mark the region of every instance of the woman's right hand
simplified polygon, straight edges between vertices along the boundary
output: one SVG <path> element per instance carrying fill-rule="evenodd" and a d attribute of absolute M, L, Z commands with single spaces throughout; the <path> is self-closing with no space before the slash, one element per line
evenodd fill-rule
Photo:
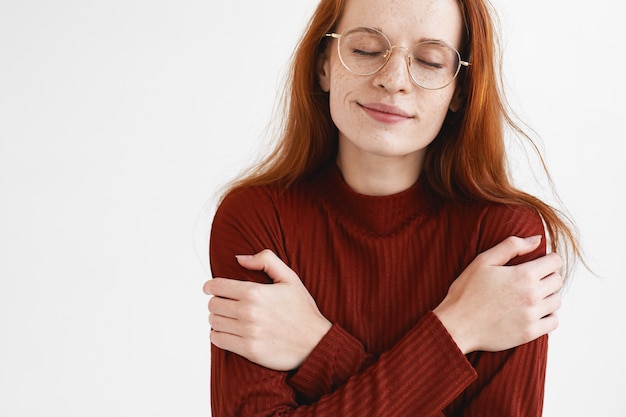
<path fill-rule="evenodd" d="M 553 253 L 528 262 L 513 266 L 504 266 L 514 257 L 533 252 L 541 242 L 541 235 L 528 238 L 509 237 L 494 247 L 478 255 L 473 261 L 452 284 L 446 297 L 434 311 L 464 354 L 476 351 L 499 351 L 509 349 L 531 341 L 555 329 L 558 325 L 558 320 L 555 314 L 562 302 L 558 293 L 564 281 L 558 272 L 563 264 L 559 255 Z"/>
<path fill-rule="evenodd" d="M 266 249 L 254 255 L 238 256 L 237 260 L 242 267 L 251 270 L 262 270 L 273 280 L 273 284 L 263 284 L 223 278 L 215 278 L 206 282 L 204 286 L 204 292 L 213 296 L 209 303 L 209 321 L 212 327 L 211 342 L 221 348 L 238 354 L 258 364 L 274 370 L 287 371 L 298 368 L 331 327 L 331 323 L 320 313 L 313 298 L 295 272 L 290 268 L 270 250 Z"/>

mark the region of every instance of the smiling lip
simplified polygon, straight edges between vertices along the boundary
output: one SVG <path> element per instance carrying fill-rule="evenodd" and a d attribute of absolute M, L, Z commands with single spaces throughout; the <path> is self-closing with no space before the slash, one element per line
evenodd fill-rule
<path fill-rule="evenodd" d="M 397 107 L 379 103 L 369 103 L 365 104 L 359 104 L 370 117 L 380 122 L 389 124 L 401 122 L 413 118 L 410 114 Z"/>

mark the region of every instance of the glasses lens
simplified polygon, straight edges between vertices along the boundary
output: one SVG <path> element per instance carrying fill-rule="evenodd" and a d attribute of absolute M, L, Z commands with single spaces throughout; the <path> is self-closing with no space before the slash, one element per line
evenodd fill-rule
<path fill-rule="evenodd" d="M 459 71 L 460 65 L 460 58 L 458 52 L 446 45 L 436 42 L 424 42 L 415 46 L 412 50 L 412 57 L 410 65 L 410 69 L 411 75 L 416 83 L 426 89 L 437 89 L 445 87 L 453 81 Z"/>
<path fill-rule="evenodd" d="M 391 46 L 385 36 L 373 29 L 369 28 L 357 28 L 349 31 L 341 36 L 339 43 L 339 52 L 340 58 L 347 69 L 352 72 L 359 75 L 369 75 L 374 73 L 384 66 L 388 56 Z"/>

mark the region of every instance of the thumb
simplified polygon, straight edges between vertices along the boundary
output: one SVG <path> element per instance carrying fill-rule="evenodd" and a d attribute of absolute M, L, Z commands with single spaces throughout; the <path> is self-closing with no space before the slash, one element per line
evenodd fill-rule
<path fill-rule="evenodd" d="M 488 264 L 495 266 L 504 266 L 513 258 L 529 253 L 536 249 L 539 245 L 542 239 L 542 235 L 530 236 L 532 237 L 523 238 L 512 236 L 507 238 L 495 246 L 482 253 L 481 256 L 486 260 Z"/>
<path fill-rule="evenodd" d="M 289 282 L 299 279 L 295 272 L 290 268 L 272 251 L 268 249 L 266 249 L 254 255 L 236 255 L 236 259 L 241 266 L 247 269 L 254 270 L 262 270 L 272 279 L 274 283 Z"/>

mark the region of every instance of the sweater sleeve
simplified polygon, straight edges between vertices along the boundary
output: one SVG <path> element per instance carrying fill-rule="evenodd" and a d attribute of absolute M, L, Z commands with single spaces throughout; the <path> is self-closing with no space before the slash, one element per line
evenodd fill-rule
<path fill-rule="evenodd" d="M 446 410 L 446 415 L 469 417 L 488 416 L 527 417 L 542 416 L 548 341 L 549 336 L 545 335 L 531 342 L 506 351 L 498 352 L 474 352 L 468 355 L 468 359 L 476 370 L 478 377 Z M 533 210 L 517 207 L 495 206 L 485 212 L 483 219 L 479 226 L 481 232 L 478 247 L 479 252 L 486 250 L 511 235 L 526 237 L 537 235 L 543 235 L 542 245 L 533 252 L 513 259 L 508 265 L 516 265 L 540 257 L 546 253 L 545 236 L 543 224 L 539 215 Z"/>
<path fill-rule="evenodd" d="M 543 392 L 547 354 L 547 335 L 538 340 L 511 350 L 495 353 L 480 352 L 469 354 L 468 358 L 477 371 L 478 378 L 456 402 L 454 409 L 465 408 L 468 416 L 480 415 L 513 416 L 540 415 L 543 399 Z M 310 401 L 330 392 L 368 365 L 368 357 L 361 344 L 339 327 L 335 325 L 291 378 L 289 382 L 304 398 Z M 487 206 L 476 225 L 473 257 L 486 250 L 491 248 L 509 236 L 529 237 L 535 235 L 543 235 L 543 242 L 534 252 L 510 260 L 509 265 L 515 265 L 540 257 L 546 253 L 545 233 L 542 221 L 536 212 L 527 208 L 499 205 Z M 488 409 L 500 410 L 491 414 L 483 414 Z M 526 381 L 522 384 L 511 384 L 510 381 Z M 515 387 L 510 393 L 506 387 Z M 442 327 L 439 331 L 447 333 L 446 329 Z"/>
<path fill-rule="evenodd" d="M 309 400 L 303 400 L 302 393 L 295 389 L 289 373 L 274 371 L 255 364 L 237 355 L 212 346 L 211 361 L 211 399 L 213 416 L 286 416 L 380 416 L 403 415 L 439 416 L 444 408 L 476 379 L 476 372 L 434 314 L 429 313 L 391 349 L 374 361 L 366 354 L 358 341 L 336 325 L 316 350 L 318 364 L 313 356 L 308 362 L 312 371 L 299 373 L 302 389 L 310 394 Z M 265 248 L 273 249 L 281 258 L 286 259 L 280 228 L 280 220 L 272 208 L 271 196 L 260 193 L 249 198 L 227 197 L 216 213 L 211 231 L 210 258 L 213 275 L 268 283 L 268 278 L 257 271 L 244 271 L 234 260 L 234 254 L 253 253 Z M 359 359 L 346 366 L 344 359 L 355 353 Z M 337 356 L 329 358 L 325 354 L 334 351 Z M 256 201 L 252 206 L 248 201 Z"/>

